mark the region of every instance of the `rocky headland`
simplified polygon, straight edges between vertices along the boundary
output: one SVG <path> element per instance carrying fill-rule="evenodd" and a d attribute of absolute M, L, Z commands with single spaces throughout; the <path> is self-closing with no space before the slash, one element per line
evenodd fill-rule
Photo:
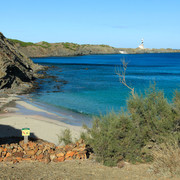
<path fill-rule="evenodd" d="M 85 44 L 81 45 L 73 43 L 67 43 L 69 42 L 63 43 L 50 43 L 43 41 L 38 43 L 26 42 L 21 41 L 13 39 L 9 39 L 17 48 L 18 50 L 22 52 L 29 57 L 51 57 L 56 56 L 54 57 L 69 56 L 78 56 L 82 55 L 101 54 L 130 54 L 151 53 L 169 53 L 180 52 L 180 50 L 168 49 L 150 49 L 130 48 L 116 48 L 106 45 L 95 45 Z"/>
<path fill-rule="evenodd" d="M 21 52 L 20 52 L 18 48 L 1 33 L 0 34 L 0 90 L 1 94 L 5 93 L 8 94 L 10 93 L 15 94 L 19 94 L 28 91 L 33 88 L 33 82 L 38 76 L 36 72 L 43 69 L 44 67 L 33 63 L 28 57 Z"/>

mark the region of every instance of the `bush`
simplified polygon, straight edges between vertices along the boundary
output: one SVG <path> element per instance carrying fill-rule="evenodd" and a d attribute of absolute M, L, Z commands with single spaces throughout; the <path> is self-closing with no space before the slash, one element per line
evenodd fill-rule
<path fill-rule="evenodd" d="M 115 166 L 122 157 L 126 160 L 133 162 L 143 162 L 152 161 L 152 155 L 150 152 L 154 144 L 159 144 L 170 139 L 170 134 L 178 138 L 180 137 L 179 125 L 180 113 L 178 104 L 180 103 L 180 95 L 176 93 L 173 104 L 168 103 L 164 96 L 163 92 L 156 90 L 155 85 L 147 90 L 145 97 L 136 95 L 131 97 L 128 101 L 127 111 L 125 114 L 123 111 L 118 114 L 112 113 L 102 116 L 94 118 L 92 129 L 88 129 L 88 135 L 84 136 L 87 142 L 93 149 L 97 157 L 97 160 L 103 162 L 103 164 L 110 166 Z"/>
<path fill-rule="evenodd" d="M 58 135 L 57 134 L 59 143 L 60 145 L 63 141 L 65 145 L 72 143 L 72 138 L 71 133 L 69 129 L 65 129 L 62 134 L 63 135 Z"/>
<path fill-rule="evenodd" d="M 166 97 L 165 99 L 164 94 L 162 91 L 158 91 L 155 87 L 156 86 L 151 86 L 147 92 L 146 93 L 144 98 L 141 94 L 141 96 L 136 96 L 136 98 L 131 98 L 128 102 L 128 112 L 129 112 L 134 125 L 134 128 L 137 129 L 138 134 L 137 135 L 139 138 L 143 140 L 143 144 L 145 145 L 150 142 L 155 142 L 159 143 L 162 141 L 162 137 L 166 137 L 170 134 L 175 131 L 176 125 L 177 114 L 174 110 L 173 106 L 169 103 L 168 103 Z"/>
<path fill-rule="evenodd" d="M 90 132 L 91 138 L 89 139 L 89 143 L 93 148 L 94 151 L 97 156 L 97 161 L 102 161 L 105 165 L 112 166 L 116 165 L 116 164 L 123 154 L 126 153 L 123 148 L 123 143 L 125 142 L 129 142 L 129 133 L 132 128 L 132 124 L 130 120 L 127 115 L 121 114 L 116 114 L 113 112 L 109 114 L 104 116 L 94 118 L 93 126 Z"/>

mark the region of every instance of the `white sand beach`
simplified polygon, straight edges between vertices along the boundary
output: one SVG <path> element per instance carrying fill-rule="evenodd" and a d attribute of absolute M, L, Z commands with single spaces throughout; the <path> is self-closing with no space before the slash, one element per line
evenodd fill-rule
<path fill-rule="evenodd" d="M 83 130 L 82 128 L 83 127 L 70 125 L 63 122 L 58 121 L 47 116 L 45 115 L 53 115 L 55 118 L 57 115 L 44 110 L 30 104 L 17 98 L 16 99 L 15 103 L 20 105 L 27 110 L 32 110 L 30 111 L 42 112 L 45 114 L 43 115 L 30 114 L 26 115 L 22 114 L 21 111 L 18 111 L 19 109 L 15 107 L 5 107 L 3 111 L 5 111 L 4 112 L 0 114 L 0 138 L 2 137 L 6 137 L 17 136 L 17 130 L 21 131 L 21 129 L 26 127 L 30 128 L 31 134 L 32 135 L 44 140 L 54 143 L 58 146 L 58 135 L 61 135 L 64 130 L 66 129 L 70 129 L 73 139 L 79 138 L 80 134 Z M 58 116 L 59 120 L 61 117 Z"/>

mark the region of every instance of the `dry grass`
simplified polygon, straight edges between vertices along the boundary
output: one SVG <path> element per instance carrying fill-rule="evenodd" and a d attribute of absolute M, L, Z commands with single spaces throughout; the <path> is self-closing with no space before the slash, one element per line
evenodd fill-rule
<path fill-rule="evenodd" d="M 152 150 L 152 154 L 154 158 L 154 162 L 152 166 L 152 168 L 153 172 L 162 176 L 171 177 L 180 177 L 180 148 L 177 142 L 165 143 L 155 147 L 153 151 Z"/>

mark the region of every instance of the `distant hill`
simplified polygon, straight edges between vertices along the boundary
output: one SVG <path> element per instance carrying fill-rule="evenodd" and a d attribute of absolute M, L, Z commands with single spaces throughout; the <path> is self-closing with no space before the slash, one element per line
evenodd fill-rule
<path fill-rule="evenodd" d="M 144 49 L 134 48 L 136 49 L 130 48 L 116 48 L 106 45 L 93 45 L 87 44 L 79 45 L 79 44 L 64 42 L 66 43 L 50 43 L 43 41 L 38 43 L 26 42 L 21 41 L 13 39 L 9 39 L 9 41 L 13 43 L 18 49 L 29 57 L 41 57 L 60 56 L 77 56 L 81 55 L 100 54 L 119 54 L 123 53 L 128 54 L 150 53 L 179 52 L 180 52 L 180 50 L 168 49 Z"/>

